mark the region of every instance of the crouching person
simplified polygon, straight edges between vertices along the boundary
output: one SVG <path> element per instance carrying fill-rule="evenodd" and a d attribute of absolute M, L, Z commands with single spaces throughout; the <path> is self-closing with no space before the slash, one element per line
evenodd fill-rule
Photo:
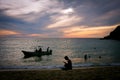
<path fill-rule="evenodd" d="M 65 62 L 64 63 L 64 68 L 61 69 L 63 70 L 72 70 L 72 61 L 67 57 L 69 56 L 66 56 L 63 58 L 67 61 Z"/>

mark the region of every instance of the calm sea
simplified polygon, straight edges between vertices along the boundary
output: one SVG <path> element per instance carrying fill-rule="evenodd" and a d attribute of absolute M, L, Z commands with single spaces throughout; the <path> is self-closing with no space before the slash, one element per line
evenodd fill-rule
<path fill-rule="evenodd" d="M 45 39 L 37 38 L 0 38 L 0 68 L 3 69 L 32 69 L 30 68 L 37 69 L 44 69 L 42 68 L 48 69 L 55 68 L 59 68 L 63 66 L 64 56 L 70 56 L 68 57 L 72 60 L 73 66 L 73 67 L 77 67 L 96 66 L 105 66 L 116 65 L 120 66 L 120 41 L 113 40 L 109 40 L 91 39 L 73 38 L 72 39 L 68 38 L 49 38 Z M 43 50 L 46 50 L 49 46 L 53 51 L 52 55 L 47 56 L 47 55 L 40 57 L 36 57 L 24 58 L 24 54 L 21 51 L 23 50 L 28 51 L 33 51 L 39 46 L 41 46 Z M 87 54 L 89 58 L 86 60 L 84 59 L 84 55 Z M 100 57 L 102 58 L 99 58 Z"/>

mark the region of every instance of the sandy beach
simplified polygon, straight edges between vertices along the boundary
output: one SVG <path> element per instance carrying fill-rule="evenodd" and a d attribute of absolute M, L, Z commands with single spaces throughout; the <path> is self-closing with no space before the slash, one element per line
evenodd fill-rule
<path fill-rule="evenodd" d="M 73 70 L 65 71 L 58 69 L 41 69 L 43 70 L 37 69 L 25 69 L 9 70 L 0 70 L 0 80 L 99 80 L 97 79 L 102 80 L 119 80 L 120 78 L 120 67 L 118 66 L 114 67 L 116 66 L 112 67 L 114 66 L 110 66 L 108 67 L 94 67 L 78 68 L 74 68 Z"/>

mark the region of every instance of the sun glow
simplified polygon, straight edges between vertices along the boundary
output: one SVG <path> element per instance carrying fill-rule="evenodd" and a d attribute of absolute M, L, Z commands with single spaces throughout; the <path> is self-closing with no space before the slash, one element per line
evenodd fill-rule
<path fill-rule="evenodd" d="M 70 14 L 74 12 L 73 8 L 67 8 L 69 9 L 62 10 L 61 13 L 66 14 Z"/>
<path fill-rule="evenodd" d="M 44 34 L 30 34 L 26 36 L 33 37 L 43 37 L 41 38 L 46 37 L 48 37 Z"/>

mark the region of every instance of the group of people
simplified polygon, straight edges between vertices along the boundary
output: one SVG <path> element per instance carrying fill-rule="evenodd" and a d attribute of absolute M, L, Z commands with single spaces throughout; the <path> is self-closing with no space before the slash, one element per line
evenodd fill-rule
<path fill-rule="evenodd" d="M 91 56 L 86 54 L 84 55 L 84 59 L 86 62 L 88 58 L 91 58 Z M 103 57 L 99 56 L 97 57 L 100 59 Z"/>
<path fill-rule="evenodd" d="M 37 52 L 42 52 L 42 48 L 41 47 L 37 50 L 38 49 L 34 50 Z M 49 46 L 47 49 L 47 52 L 51 52 L 52 50 L 51 51 Z"/>
<path fill-rule="evenodd" d="M 65 62 L 64 63 L 64 68 L 61 69 L 63 70 L 72 70 L 72 61 L 68 58 L 70 57 L 66 56 L 63 58 L 67 61 Z M 88 56 L 86 53 L 84 56 L 85 61 L 89 58 L 91 57 L 89 56 Z M 101 56 L 98 57 L 101 58 Z"/>
<path fill-rule="evenodd" d="M 64 61 L 64 68 L 63 66 L 62 70 L 72 70 L 72 61 L 68 58 L 70 57 L 66 56 L 63 58 L 67 61 Z M 91 57 L 89 56 L 88 56 L 86 53 L 84 56 L 85 61 L 89 58 Z M 42 52 L 42 48 L 40 46 L 39 50 L 36 49 L 37 53 L 39 51 L 40 52 Z M 51 52 L 52 50 L 49 49 L 49 46 L 47 49 L 47 52 Z M 98 57 L 101 58 L 101 56 Z"/>

